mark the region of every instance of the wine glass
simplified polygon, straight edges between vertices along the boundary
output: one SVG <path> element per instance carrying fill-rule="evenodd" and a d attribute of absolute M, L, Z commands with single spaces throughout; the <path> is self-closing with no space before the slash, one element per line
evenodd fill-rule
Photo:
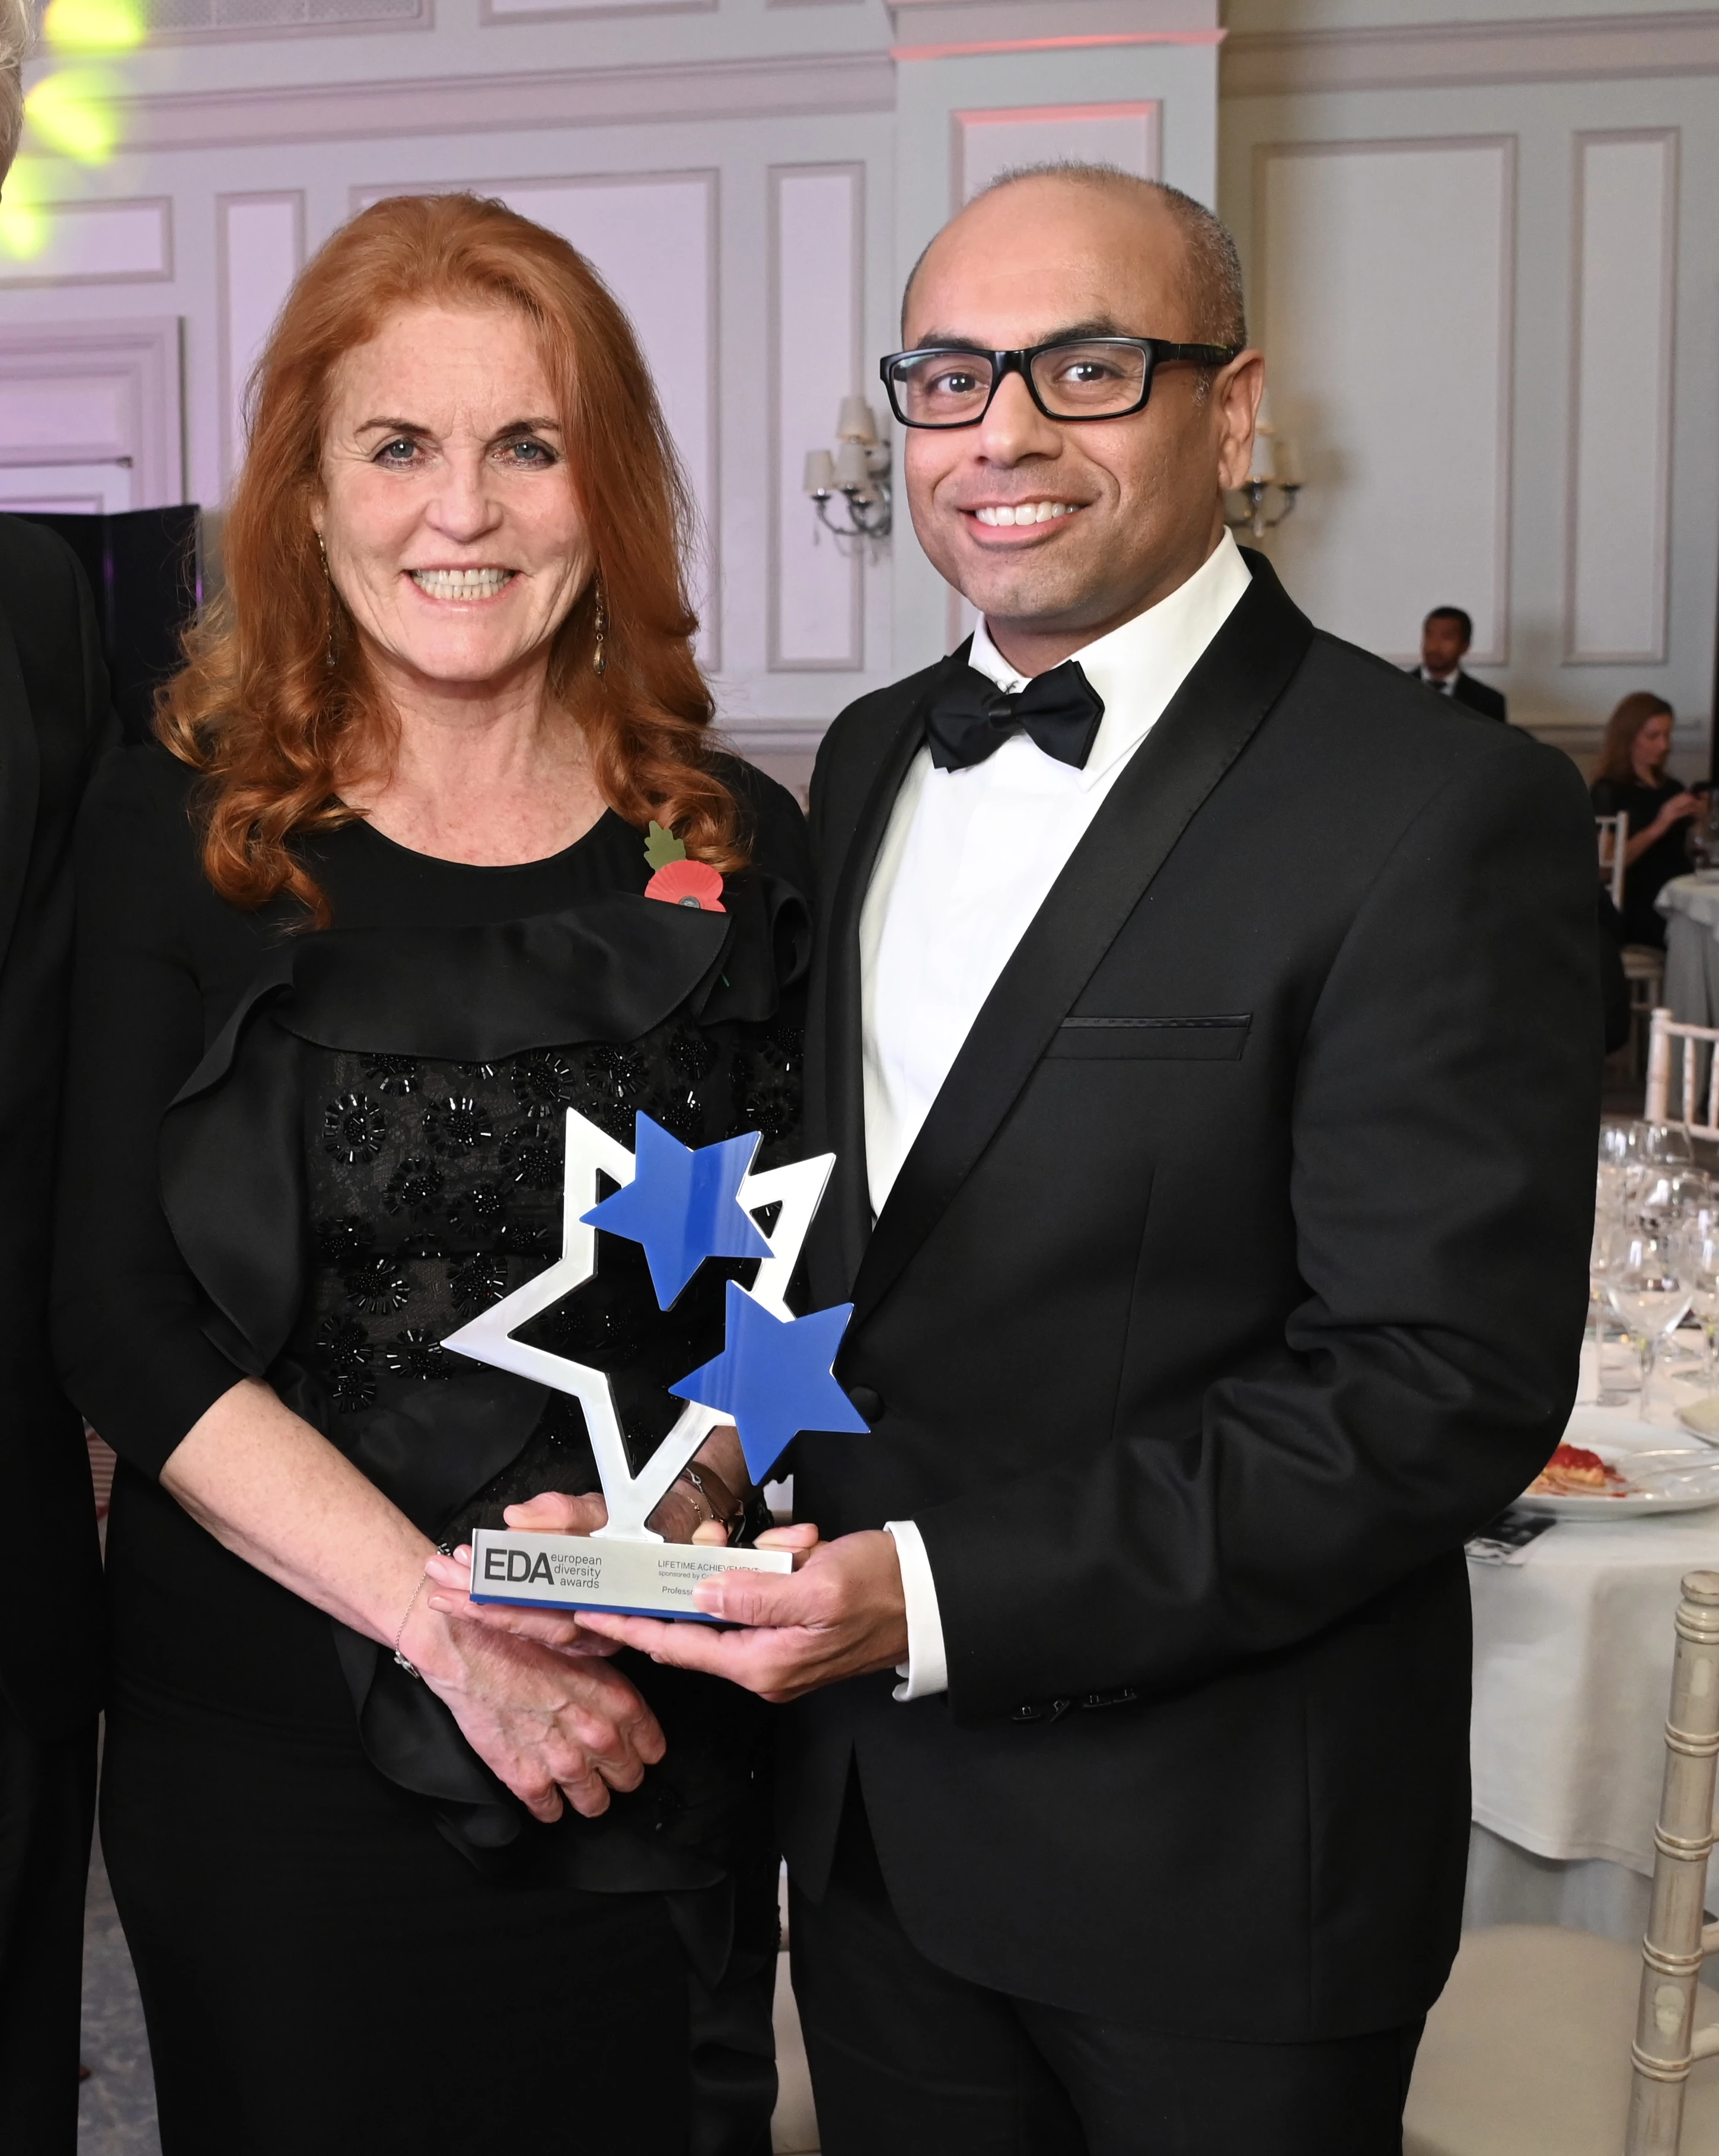
<path fill-rule="evenodd" d="M 1635 1120 L 1628 1127 L 1627 1147 L 1631 1160 L 1642 1163 L 1688 1165 L 1693 1163 L 1693 1149 L 1687 1131 L 1680 1126 Z"/>
<path fill-rule="evenodd" d="M 1693 1294 L 1681 1235 L 1659 1224 L 1639 1220 L 1624 1224 L 1615 1233 L 1610 1248 L 1605 1278 L 1606 1295 L 1638 1354 L 1641 1372 L 1638 1411 L 1644 1421 L 1648 1416 L 1654 1368 L 1660 1343 L 1690 1313 Z"/>
<path fill-rule="evenodd" d="M 1614 1390 L 1608 1392 L 1605 1381 L 1605 1343 L 1609 1301 L 1607 1290 L 1614 1247 L 1623 1219 L 1620 1204 L 1607 1205 L 1603 1199 L 1596 1209 L 1590 1254 L 1589 1278 L 1590 1292 L 1589 1318 L 1595 1396 L 1601 1405 L 1619 1404 L 1627 1395 Z"/>
<path fill-rule="evenodd" d="M 1648 1224 L 1675 1227 L 1691 1219 L 1712 1204 L 1711 1181 L 1703 1172 L 1690 1165 L 1670 1162 L 1637 1161 L 1623 1175 L 1624 1209 L 1633 1217 Z"/>
<path fill-rule="evenodd" d="M 1719 1389 L 1719 1218 L 1710 1207 L 1689 1222 L 1685 1231 L 1685 1275 L 1691 1292 L 1691 1308 L 1701 1325 L 1704 1342 L 1702 1389 L 1709 1394 Z"/>

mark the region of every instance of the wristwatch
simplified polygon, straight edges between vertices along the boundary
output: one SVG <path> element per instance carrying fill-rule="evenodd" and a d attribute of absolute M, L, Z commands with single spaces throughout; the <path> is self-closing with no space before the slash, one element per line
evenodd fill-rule
<path fill-rule="evenodd" d="M 707 1517 L 724 1526 L 729 1547 L 750 1546 L 758 1534 L 773 1524 L 773 1517 L 758 1487 L 750 1485 L 746 1496 L 738 1496 L 719 1473 L 710 1466 L 694 1463 L 683 1469 L 677 1480 L 685 1482 L 699 1493 L 708 1509 Z"/>

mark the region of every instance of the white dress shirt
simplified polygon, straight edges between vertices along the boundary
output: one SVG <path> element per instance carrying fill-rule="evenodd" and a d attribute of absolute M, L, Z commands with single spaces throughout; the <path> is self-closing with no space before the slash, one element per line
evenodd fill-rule
<path fill-rule="evenodd" d="M 1079 770 L 1044 755 L 1026 734 L 1012 735 L 986 762 L 961 770 L 939 770 L 922 747 L 904 778 L 877 858 L 860 918 L 865 1127 L 873 1216 L 881 1212 L 901 1168 L 983 1004 L 1116 779 L 1248 588 L 1249 573 L 1228 531 L 1204 564 L 1168 598 L 1075 654 L 1105 710 L 1085 766 Z M 922 1537 L 912 1522 L 888 1522 L 901 1566 L 910 1651 L 895 1697 L 911 1700 L 947 1690 L 947 1664 L 934 1579 Z M 1027 680 L 1001 656 L 982 622 L 972 639 L 969 664 L 1006 690 L 1018 692 Z"/>

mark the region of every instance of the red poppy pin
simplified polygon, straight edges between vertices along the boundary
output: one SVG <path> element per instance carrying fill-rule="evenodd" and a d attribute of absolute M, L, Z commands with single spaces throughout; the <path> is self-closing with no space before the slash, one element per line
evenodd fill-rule
<path fill-rule="evenodd" d="M 684 844 L 654 820 L 650 825 L 645 851 L 647 861 L 654 871 L 646 886 L 644 896 L 674 905 L 721 913 L 726 911 L 721 901 L 724 880 L 710 865 L 686 858 Z"/>

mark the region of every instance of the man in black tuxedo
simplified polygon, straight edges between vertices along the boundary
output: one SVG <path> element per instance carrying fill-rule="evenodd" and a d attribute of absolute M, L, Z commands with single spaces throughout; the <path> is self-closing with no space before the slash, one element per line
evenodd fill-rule
<path fill-rule="evenodd" d="M 75 2148 L 84 1891 L 93 1815 L 103 1624 L 95 1516 L 81 1419 L 59 1391 L 48 1349 L 45 1317 L 51 1171 L 58 1122 L 72 907 L 70 839 L 78 804 L 96 760 L 116 736 L 89 588 L 69 548 L 55 536 L 18 517 L 0 515 L 0 1486 L 8 1505 L 11 1619 L 0 1630 L 0 2148 L 19 2156 L 58 2156 Z"/>
<path fill-rule="evenodd" d="M 1434 693 L 1444 696 L 1501 724 L 1507 721 L 1507 703 L 1502 693 L 1461 670 L 1461 661 L 1472 644 L 1472 618 L 1461 608 L 1444 606 L 1434 608 L 1424 621 L 1421 662 L 1418 669 L 1409 670 Z"/>
<path fill-rule="evenodd" d="M 90 590 L 68 547 L 38 526 L 0 514 L 0 1490 L 6 1502 L 9 1617 L 0 1630 L 0 2148 L 8 2156 L 70 2156 L 76 2146 L 83 1905 L 93 1817 L 102 1656 L 101 1578 L 92 1491 L 81 1420 L 59 1391 L 48 1348 L 46 1312 L 51 1170 L 57 1133 L 72 916 L 71 834 L 78 804 L 96 760 L 116 736 Z M 17 0 L 0 0 L 0 181 L 8 169 L 20 130 L 20 65 L 28 23 Z"/>
<path fill-rule="evenodd" d="M 1392 666 L 1318 632 L 1223 524 L 1223 493 L 1245 474 L 1261 382 L 1229 235 L 1188 199 L 1099 168 L 1017 177 L 975 201 L 932 243 L 908 290 L 904 353 L 885 365 L 920 542 L 984 617 L 970 648 L 848 709 L 825 739 L 812 791 L 822 906 L 808 1056 L 811 1144 L 839 1155 L 809 1299 L 855 1306 L 838 1369 L 870 1433 L 803 1436 L 793 1455 L 808 1553 L 791 1579 L 735 1574 L 698 1598 L 736 1630 L 589 1619 L 606 1634 L 791 1701 L 781 1769 L 795 1975 L 827 2156 L 1382 2156 L 1396 2149 L 1413 2048 L 1457 1944 L 1468 1830 L 1469 1605 L 1462 1543 L 1532 1478 L 1566 1424 L 1584 1313 L 1600 1051 L 1591 816 L 1575 767 L 1526 737 L 1434 706 Z"/>

